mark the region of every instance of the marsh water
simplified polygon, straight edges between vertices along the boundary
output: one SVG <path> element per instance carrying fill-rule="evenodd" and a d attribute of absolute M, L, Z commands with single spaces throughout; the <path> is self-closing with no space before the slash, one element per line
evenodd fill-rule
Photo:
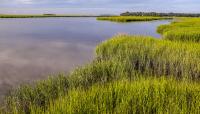
<path fill-rule="evenodd" d="M 104 21 L 98 21 L 94 18 L 28 18 L 26 19 L 0 19 L 0 95 L 1 97 L 7 93 L 10 88 L 18 86 L 19 84 L 31 82 L 36 80 L 45 79 L 51 74 L 66 73 L 73 70 L 77 67 L 88 63 L 92 60 L 95 55 L 95 46 L 105 40 L 117 34 L 124 33 L 142 35 L 148 35 L 153 36 L 158 38 L 161 36 L 155 32 L 158 25 L 169 23 L 169 20 L 154 21 L 148 22 L 119 23 L 110 22 Z"/>

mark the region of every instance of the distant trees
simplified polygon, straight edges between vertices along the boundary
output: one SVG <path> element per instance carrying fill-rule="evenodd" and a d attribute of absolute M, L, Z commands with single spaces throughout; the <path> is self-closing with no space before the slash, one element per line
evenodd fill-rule
<path fill-rule="evenodd" d="M 198 13 L 172 13 L 174 12 L 168 13 L 164 13 L 150 12 L 126 12 L 119 15 L 124 16 L 170 16 L 185 17 L 200 17 L 200 14 Z"/>

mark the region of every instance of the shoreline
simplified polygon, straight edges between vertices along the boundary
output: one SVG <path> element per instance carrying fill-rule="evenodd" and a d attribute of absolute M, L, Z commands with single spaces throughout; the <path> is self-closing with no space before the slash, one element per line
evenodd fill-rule
<path fill-rule="evenodd" d="M 124 105 L 129 104 L 129 100 L 134 101 L 138 100 L 145 101 L 145 103 L 141 102 L 139 105 L 131 102 L 131 105 L 135 105 L 135 107 L 144 106 L 149 110 L 156 109 L 155 111 L 165 112 L 166 108 L 170 111 L 180 112 L 199 111 L 191 106 L 198 106 L 195 101 L 199 100 L 194 96 L 199 96 L 199 93 L 197 93 L 200 88 L 198 81 L 199 72 L 200 68 L 198 62 L 200 59 L 198 56 L 199 49 L 199 44 L 195 42 L 191 42 L 189 43 L 184 41 L 176 42 L 163 39 L 159 40 L 153 37 L 145 36 L 123 35 L 118 35 L 102 42 L 96 48 L 96 53 L 97 57 L 89 64 L 75 70 L 68 75 L 65 74 L 56 76 L 53 78 L 36 82 L 33 87 L 29 85 L 21 86 L 18 90 L 13 90 L 11 94 L 7 96 L 10 104 L 6 107 L 12 111 L 20 113 L 32 112 L 39 113 L 51 112 L 55 113 L 60 111 L 67 112 L 71 107 L 72 103 L 74 107 L 79 107 L 79 113 L 84 112 L 89 112 L 92 106 L 87 104 L 93 104 L 95 100 L 100 99 L 100 101 L 106 101 L 101 103 L 96 102 L 95 106 L 106 105 L 98 109 L 112 110 L 116 108 L 116 107 L 122 110 L 127 110 L 130 108 L 131 110 L 145 112 L 146 109 L 137 108 L 132 110 L 132 107 L 126 108 L 128 105 L 123 108 L 116 104 L 124 103 L 119 100 L 125 98 Z M 162 100 L 170 101 L 172 99 L 178 97 L 183 99 L 176 99 L 171 103 L 167 103 L 167 106 L 175 108 L 170 109 L 168 107 L 163 108 L 162 105 L 158 105 L 155 107 L 152 105 L 158 104 L 166 105 Z M 138 89 L 136 97 L 132 98 L 133 93 L 126 93 L 130 90 L 138 87 L 142 89 Z M 183 101 L 185 106 L 188 102 L 192 105 L 185 108 L 185 110 L 180 110 L 183 104 L 176 104 Z M 98 96 L 101 93 L 108 93 L 110 92 L 114 93 L 114 98 L 113 94 L 109 94 Z M 154 104 L 146 107 L 146 102 Z M 168 88 L 171 84 L 174 87 L 181 87 L 179 88 Z M 142 96 L 147 96 L 150 100 L 148 101 Z M 108 106 L 112 106 L 113 102 L 115 102 L 115 107 L 113 108 Z M 81 96 L 85 99 L 79 99 L 76 95 Z M 149 88 L 145 92 L 141 92 L 147 87 Z M 138 85 L 133 83 L 143 84 L 148 86 Z M 153 89 L 158 90 L 163 94 L 158 93 Z M 190 99 L 186 101 L 188 95 L 190 95 Z M 112 104 L 105 104 L 107 100 Z M 125 87 L 130 87 L 125 90 L 121 89 Z M 128 96 L 124 97 L 124 90 L 127 95 Z M 150 95 L 156 95 L 156 99 Z M 170 105 L 175 103 L 177 107 Z M 82 109 L 85 105 L 88 109 Z M 70 110 L 76 112 L 76 108 Z M 156 102 L 158 97 L 161 101 Z M 175 94 L 174 91 L 175 91 L 181 94 Z M 118 93 L 122 91 L 119 95 L 115 93 Z M 129 84 L 126 85 L 126 80 Z M 166 96 L 164 99 L 162 95 Z M 132 99 L 125 99 L 130 97 Z M 93 98 L 96 94 L 97 97 Z M 153 84 L 151 82 L 153 78 Z M 69 105 L 65 105 L 69 102 Z M 67 109 L 66 106 L 70 106 Z M 190 90 L 189 92 L 185 90 Z M 79 103 L 84 103 L 80 105 Z M 96 107 L 94 107 L 95 112 Z M 116 100 L 116 98 L 120 99 Z M 187 60 L 189 61 L 182 61 Z"/>

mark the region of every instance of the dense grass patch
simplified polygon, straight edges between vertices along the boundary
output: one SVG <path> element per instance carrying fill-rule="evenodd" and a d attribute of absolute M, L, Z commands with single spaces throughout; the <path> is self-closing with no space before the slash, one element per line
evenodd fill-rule
<path fill-rule="evenodd" d="M 43 113 L 54 114 L 64 113 L 73 114 L 129 114 L 145 114 L 143 113 L 152 114 L 170 113 L 169 114 L 191 113 L 195 114 L 200 113 L 200 85 L 193 83 L 178 81 L 162 78 L 164 79 L 141 79 L 130 82 L 131 81 L 118 81 L 110 83 L 103 85 L 95 85 L 88 89 L 89 90 L 84 90 L 80 88 L 77 89 L 73 89 L 69 91 L 68 95 L 62 97 L 50 104 L 46 112 L 43 109 L 32 106 L 32 113 L 43 114 Z"/>
<path fill-rule="evenodd" d="M 126 75 L 122 76 L 123 72 L 123 67 L 116 62 L 115 63 L 110 61 L 104 61 L 100 62 L 96 61 L 92 63 L 81 68 L 76 69 L 73 73 L 67 76 L 63 76 L 63 75 L 43 81 L 35 83 L 34 86 L 30 85 L 24 85 L 20 87 L 16 90 L 13 90 L 9 96 L 7 98 L 6 103 L 6 107 L 4 107 L 7 113 L 8 112 L 13 113 L 17 112 L 17 114 L 26 113 L 30 113 L 31 104 L 37 107 L 41 107 L 45 109 L 49 104 L 51 100 L 55 100 L 55 99 L 67 94 L 68 90 L 72 88 L 80 88 L 86 89 L 97 83 L 105 84 L 112 81 L 117 80 L 119 80 L 123 78 L 126 78 Z"/>
<path fill-rule="evenodd" d="M 5 103 L 5 107 L 3 107 L 3 111 L 13 114 L 15 111 L 19 114 L 23 112 L 29 113 L 30 111 L 30 105 L 33 104 L 36 106 L 45 108 L 49 103 L 50 100 L 53 99 L 57 98 L 62 95 L 64 95 L 67 91 L 69 87 L 68 78 L 62 75 L 60 75 L 54 78 L 50 78 L 47 80 L 37 82 L 35 85 L 23 85 L 17 89 L 12 91 L 9 96 L 7 96 Z"/>
<path fill-rule="evenodd" d="M 97 20 L 105 20 L 119 22 L 126 22 L 141 21 L 150 21 L 157 20 L 168 19 L 172 19 L 168 17 L 158 17 L 146 16 L 142 17 L 144 16 L 113 16 L 111 17 L 98 17 Z"/>
<path fill-rule="evenodd" d="M 163 37 L 166 39 L 173 41 L 175 40 L 180 41 L 187 41 L 196 42 L 200 42 L 200 27 L 198 28 L 193 28 L 189 27 L 191 28 L 178 28 L 174 31 L 173 29 L 168 31 L 163 34 Z"/>
<path fill-rule="evenodd" d="M 181 41 L 185 41 L 200 42 L 200 18 L 183 18 L 178 20 L 174 22 L 173 22 L 169 25 L 162 25 L 158 27 L 157 32 L 163 35 L 163 38 L 170 40 Z"/>
<path fill-rule="evenodd" d="M 197 113 L 199 106 L 200 88 L 199 84 L 200 72 L 200 45 L 196 43 L 189 43 L 173 42 L 164 40 L 160 40 L 150 37 L 138 36 L 120 35 L 104 42 L 97 47 L 96 52 L 97 53 L 96 58 L 93 62 L 83 67 L 77 69 L 67 76 L 60 76 L 36 83 L 35 85 L 29 85 L 23 86 L 11 93 L 7 98 L 5 109 L 6 112 L 19 114 L 28 113 L 62 113 L 69 113 L 67 112 L 76 113 L 117 113 L 136 112 L 140 113 L 147 112 L 158 113 L 167 112 L 182 113 L 186 112 Z"/>
<path fill-rule="evenodd" d="M 169 76 L 171 75 L 179 79 L 188 78 L 194 80 L 199 80 L 200 78 L 200 45 L 196 43 L 188 43 L 174 42 L 154 39 L 150 37 L 131 36 L 125 35 L 121 35 L 123 36 L 116 36 L 116 37 L 105 42 L 98 46 L 97 51 L 97 57 L 101 60 L 105 61 L 107 60 L 111 60 L 120 61 L 122 65 L 123 63 L 124 65 L 124 69 L 131 74 L 131 72 L 135 70 L 141 73 L 149 75 L 153 75 L 160 76 L 164 75 Z"/>

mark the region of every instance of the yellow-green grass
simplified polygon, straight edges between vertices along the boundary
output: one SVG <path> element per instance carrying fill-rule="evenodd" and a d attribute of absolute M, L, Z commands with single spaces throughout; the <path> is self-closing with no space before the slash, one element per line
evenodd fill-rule
<path fill-rule="evenodd" d="M 31 113 L 34 114 L 165 114 L 184 114 L 188 113 L 192 114 L 196 114 L 200 113 L 200 84 L 181 81 L 176 81 L 172 79 L 167 79 L 163 78 L 159 79 L 155 79 L 141 79 L 133 81 L 124 80 L 112 82 L 104 85 L 99 84 L 93 85 L 90 89 L 85 90 L 81 88 L 71 89 L 66 96 L 60 97 L 56 101 L 52 101 L 46 110 L 39 107 L 31 106 Z"/>
<path fill-rule="evenodd" d="M 0 18 L 39 18 L 54 17 L 97 17 L 95 16 L 91 16 L 87 15 L 89 16 L 85 15 L 62 15 L 48 14 L 38 15 L 24 14 L 19 14 L 21 15 L 15 14 L 4 14 L 6 15 L 0 14 Z"/>
<path fill-rule="evenodd" d="M 34 85 L 28 85 L 22 86 L 18 89 L 11 92 L 7 99 L 4 111 L 17 114 L 30 113 L 42 113 L 45 111 L 50 113 L 66 113 L 69 111 L 76 111 L 82 113 L 97 112 L 104 113 L 105 109 L 108 113 L 111 111 L 115 112 L 132 111 L 144 112 L 153 111 L 160 113 L 165 112 L 188 112 L 195 113 L 199 107 L 199 96 L 200 60 L 200 45 L 196 43 L 188 43 L 174 42 L 163 40 L 155 39 L 151 37 L 139 36 L 120 35 L 104 42 L 97 47 L 96 52 L 97 53 L 96 58 L 93 62 L 83 67 L 77 69 L 67 76 L 64 75 L 49 79 L 44 81 L 38 82 Z M 108 94 L 102 94 L 112 88 L 115 90 L 120 92 L 116 99 L 113 97 Z M 121 103 L 122 101 L 118 101 L 117 99 L 124 99 L 124 104 L 122 105 L 116 104 L 110 105 L 110 102 L 115 103 Z M 137 95 L 139 90 L 143 90 L 146 86 L 148 88 L 139 96 Z M 122 90 L 123 86 L 131 87 L 123 90 Z M 150 95 L 155 94 L 155 99 Z M 98 103 L 98 100 L 105 99 Z M 166 102 L 166 107 L 162 105 Z M 159 101 L 155 102 L 156 99 L 160 99 Z M 92 96 L 87 98 L 86 95 Z M 129 105 L 132 107 L 125 107 Z M 159 91 L 153 91 L 154 89 Z M 138 102 L 137 104 L 133 102 Z M 145 101 L 141 102 L 137 101 Z"/>
<path fill-rule="evenodd" d="M 173 22 L 169 25 L 162 25 L 158 27 L 157 32 L 163 35 L 163 38 L 166 39 L 176 41 L 181 41 L 198 42 L 199 44 L 200 40 L 200 18 L 180 18 L 182 19 L 178 19 L 178 21 Z"/>
<path fill-rule="evenodd" d="M 113 16 L 109 17 L 97 17 L 97 20 L 104 20 L 108 21 L 121 22 L 127 22 L 142 21 L 147 21 L 160 20 L 167 19 L 171 19 L 173 18 L 165 17 L 158 17 L 146 16 L 142 17 L 144 16 Z"/>
<path fill-rule="evenodd" d="M 109 60 L 120 61 L 124 66 L 125 70 L 131 74 L 134 70 L 144 73 L 148 75 L 157 75 L 155 76 L 164 75 L 172 75 L 177 78 L 181 79 L 182 78 L 188 78 L 194 80 L 199 80 L 200 78 L 200 45 L 197 43 L 192 43 L 174 42 L 162 40 L 155 39 L 150 37 L 134 36 L 124 35 L 120 35 L 106 41 L 97 47 L 97 55 L 98 59 L 105 61 L 105 60 Z"/>

